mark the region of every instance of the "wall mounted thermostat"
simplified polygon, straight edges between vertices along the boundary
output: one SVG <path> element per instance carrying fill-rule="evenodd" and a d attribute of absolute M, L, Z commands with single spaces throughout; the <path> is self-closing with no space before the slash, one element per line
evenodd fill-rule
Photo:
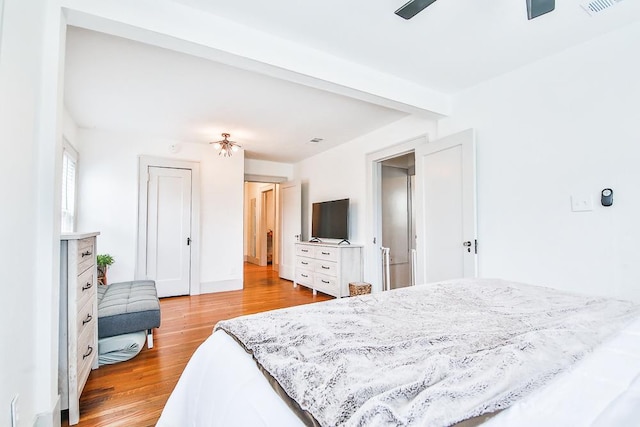
<path fill-rule="evenodd" d="M 612 189 L 608 188 L 606 188 L 602 190 L 601 195 L 601 202 L 602 206 L 611 206 L 613 203 L 613 193 Z"/>

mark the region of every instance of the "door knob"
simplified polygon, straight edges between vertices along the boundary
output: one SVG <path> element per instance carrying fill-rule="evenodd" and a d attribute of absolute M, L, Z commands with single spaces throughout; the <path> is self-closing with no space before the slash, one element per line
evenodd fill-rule
<path fill-rule="evenodd" d="M 463 246 L 467 247 L 471 247 L 472 243 L 469 241 L 465 241 L 464 243 L 463 241 Z"/>

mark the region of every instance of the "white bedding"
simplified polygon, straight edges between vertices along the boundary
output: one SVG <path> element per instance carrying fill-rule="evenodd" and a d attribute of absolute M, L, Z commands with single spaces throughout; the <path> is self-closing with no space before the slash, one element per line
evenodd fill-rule
<path fill-rule="evenodd" d="M 536 425 L 638 425 L 628 423 L 640 416 L 640 360 L 640 320 L 636 320 L 613 338 L 605 342 L 570 370 L 558 376 L 549 384 L 521 400 L 485 423 L 490 426 Z M 287 426 L 303 425 L 274 391 L 251 357 L 231 337 L 218 330 L 197 350 L 166 405 L 158 426 Z"/>

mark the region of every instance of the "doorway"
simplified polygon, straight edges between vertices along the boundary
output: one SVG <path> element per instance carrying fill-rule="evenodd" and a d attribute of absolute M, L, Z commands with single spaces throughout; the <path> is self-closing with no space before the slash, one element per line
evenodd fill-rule
<path fill-rule="evenodd" d="M 410 152 L 381 162 L 381 240 L 381 245 L 389 251 L 385 261 L 384 269 L 388 269 L 388 280 L 387 289 L 394 289 L 413 285 L 413 267 L 416 243 L 414 200 L 415 196 L 415 152 Z"/>
<path fill-rule="evenodd" d="M 278 206 L 280 184 L 260 182 L 245 182 L 245 225 L 244 229 L 245 251 L 245 261 L 258 266 L 268 266 L 272 269 L 277 271 L 279 266 L 279 259 L 278 255 L 280 231 L 278 224 L 279 211 Z"/>
<path fill-rule="evenodd" d="M 367 155 L 369 204 L 370 210 L 368 221 L 372 245 L 369 247 L 365 267 L 369 274 L 366 280 L 371 281 L 375 290 L 386 290 L 407 281 L 402 277 L 391 280 L 392 274 L 399 276 L 400 265 L 391 264 L 391 245 L 402 248 L 395 255 L 396 264 L 405 264 L 405 248 L 409 248 L 409 263 L 413 277 L 410 283 L 419 284 L 457 278 L 477 276 L 477 243 L 475 157 L 475 135 L 473 128 L 430 142 L 424 136 Z M 397 212 L 407 209 L 412 214 L 409 223 L 402 223 L 399 229 L 386 240 L 383 235 L 383 171 L 401 183 L 405 172 L 387 169 L 394 166 L 394 162 L 408 154 L 414 156 L 414 179 L 408 178 L 410 189 L 392 205 Z M 408 242 L 401 241 L 406 235 L 404 227 L 412 229 Z"/>

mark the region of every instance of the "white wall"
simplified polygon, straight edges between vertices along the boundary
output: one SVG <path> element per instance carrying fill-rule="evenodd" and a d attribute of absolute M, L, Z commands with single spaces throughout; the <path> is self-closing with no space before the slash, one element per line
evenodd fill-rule
<path fill-rule="evenodd" d="M 78 129 L 77 125 L 72 117 L 66 108 L 65 108 L 63 112 L 63 121 L 62 130 L 63 136 L 71 145 L 76 151 L 79 151 L 79 142 L 77 136 Z"/>
<path fill-rule="evenodd" d="M 0 340 L 4 343 L 0 355 L 0 425 L 10 425 L 10 400 L 19 393 L 20 426 L 34 425 L 37 413 L 51 413 L 57 399 L 58 311 L 60 191 L 57 187 L 61 148 L 62 105 L 60 95 L 60 68 L 63 51 L 60 11 L 55 1 L 33 0 L 4 0 L 0 56 L 0 140 L 5 153 L 0 159 L 0 194 L 7 205 L 0 214 L 3 239 L 7 242 L 0 251 L 3 267 L 0 271 L 0 279 L 5 293 L 0 301 Z"/>
<path fill-rule="evenodd" d="M 315 202 L 346 198 L 350 198 L 350 211 L 349 216 L 350 242 L 363 244 L 366 234 L 366 188 L 367 184 L 366 155 L 386 147 L 403 142 L 425 134 L 435 132 L 435 125 L 433 121 L 410 116 L 370 133 L 357 138 L 347 143 L 295 164 L 295 178 L 301 181 L 303 189 L 302 231 L 304 240 L 308 240 L 310 236 L 311 220 L 311 204 Z"/>
<path fill-rule="evenodd" d="M 477 130 L 479 253 L 479 271 L 483 277 L 500 277 L 576 291 L 630 298 L 640 301 L 640 244 L 640 129 L 640 61 L 638 53 L 640 22 L 474 88 L 456 97 L 453 117 L 440 121 L 439 136 L 471 127 Z M 571 212 L 570 195 L 589 196 L 594 199 L 594 210 L 589 212 Z M 614 206 L 606 208 L 600 205 L 599 192 L 606 187 L 614 189 Z"/>
<path fill-rule="evenodd" d="M 292 179 L 294 172 L 294 168 L 292 164 L 260 160 L 252 159 L 245 159 L 245 174 L 250 175 L 268 177 L 280 177 L 287 178 L 288 180 Z"/>
<path fill-rule="evenodd" d="M 80 129 L 77 136 L 80 141 L 79 184 L 79 230 L 96 230 L 102 232 L 98 239 L 98 253 L 110 253 L 116 259 L 109 271 L 109 282 L 130 280 L 134 279 L 137 233 L 138 174 L 138 156 L 143 155 L 181 159 L 199 162 L 201 166 L 200 256 L 200 270 L 201 292 L 223 291 L 242 288 L 243 270 L 243 199 L 244 153 L 240 151 L 229 158 L 221 157 L 207 144 L 182 143 L 145 136 L 120 134 Z M 169 150 L 169 145 L 178 143 L 181 150 L 173 155 Z"/>

